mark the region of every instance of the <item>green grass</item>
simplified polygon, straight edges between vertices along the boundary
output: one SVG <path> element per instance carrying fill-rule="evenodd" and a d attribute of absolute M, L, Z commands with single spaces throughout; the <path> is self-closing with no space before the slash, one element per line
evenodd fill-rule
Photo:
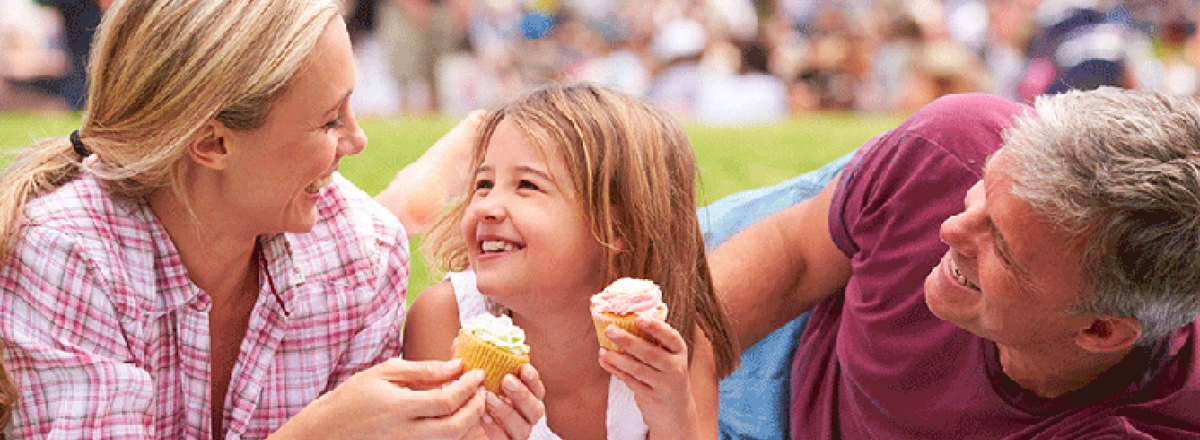
<path fill-rule="evenodd" d="M 854 149 L 871 137 L 897 125 L 899 117 L 861 117 L 843 114 L 823 114 L 800 119 L 749 127 L 718 127 L 689 125 L 687 129 L 696 154 L 701 176 L 699 200 L 705 204 L 737 191 L 773 184 L 817 167 Z M 401 167 L 411 162 L 457 121 L 450 119 L 384 119 L 360 121 L 371 142 L 362 154 L 344 159 L 340 169 L 345 176 L 372 195 L 381 191 Z M 28 144 L 35 139 L 47 136 L 65 136 L 80 123 L 77 115 L 0 115 L 0 151 L 11 151 Z M 414 251 L 410 281 L 410 297 L 434 282 L 417 250 L 419 238 L 411 244 Z"/>

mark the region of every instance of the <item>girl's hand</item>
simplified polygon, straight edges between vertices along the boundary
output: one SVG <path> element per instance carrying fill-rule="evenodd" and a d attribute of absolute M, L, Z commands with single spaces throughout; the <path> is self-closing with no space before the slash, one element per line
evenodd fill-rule
<path fill-rule="evenodd" d="M 605 329 L 606 336 L 615 344 L 623 349 L 624 354 L 600 348 L 600 366 L 623 382 L 633 391 L 638 406 L 653 438 L 663 438 L 665 433 L 680 438 L 696 438 L 697 412 L 690 388 L 687 346 L 680 333 L 662 321 L 639 318 L 636 325 L 658 344 L 649 342 L 611 325 Z"/>
<path fill-rule="evenodd" d="M 490 439 L 528 439 L 533 426 L 545 415 L 543 400 L 545 395 L 545 388 L 536 369 L 531 364 L 524 364 L 519 371 L 520 381 L 512 375 L 506 375 L 502 381 L 503 397 L 490 392 L 486 392 L 486 414 L 483 420 L 483 428 Z"/>

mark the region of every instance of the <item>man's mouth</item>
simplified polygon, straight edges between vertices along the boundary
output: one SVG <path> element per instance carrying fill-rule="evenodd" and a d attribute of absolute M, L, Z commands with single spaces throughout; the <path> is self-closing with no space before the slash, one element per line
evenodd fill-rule
<path fill-rule="evenodd" d="M 953 259 L 950 259 L 949 261 L 952 273 L 959 285 L 966 287 L 973 290 L 979 291 L 980 289 L 978 286 L 968 280 L 965 275 L 961 273 Z"/>

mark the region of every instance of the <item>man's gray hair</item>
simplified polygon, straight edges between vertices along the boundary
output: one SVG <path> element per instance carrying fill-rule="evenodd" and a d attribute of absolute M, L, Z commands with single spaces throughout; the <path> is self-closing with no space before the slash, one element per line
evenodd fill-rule
<path fill-rule="evenodd" d="M 1004 153 L 1013 167 L 1013 195 L 1023 200 L 1072 237 L 1072 245 L 1081 251 L 1079 263 L 1083 274 L 1082 294 L 1071 311 L 1094 315 L 1134 317 L 1144 326 L 1140 344 L 1153 342 L 1200 316 L 1200 113 L 1200 102 L 1193 98 L 1107 88 L 1042 97 L 1035 102 L 1035 113 L 1020 116 L 1006 135 Z"/>

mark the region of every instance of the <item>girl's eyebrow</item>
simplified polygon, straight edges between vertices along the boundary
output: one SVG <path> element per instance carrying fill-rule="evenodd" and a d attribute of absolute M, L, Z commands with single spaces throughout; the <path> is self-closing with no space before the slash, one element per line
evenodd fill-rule
<path fill-rule="evenodd" d="M 517 171 L 531 173 L 537 175 L 542 178 L 548 180 L 552 180 L 548 174 L 540 169 L 530 166 L 526 165 L 522 165 L 517 167 Z"/>

